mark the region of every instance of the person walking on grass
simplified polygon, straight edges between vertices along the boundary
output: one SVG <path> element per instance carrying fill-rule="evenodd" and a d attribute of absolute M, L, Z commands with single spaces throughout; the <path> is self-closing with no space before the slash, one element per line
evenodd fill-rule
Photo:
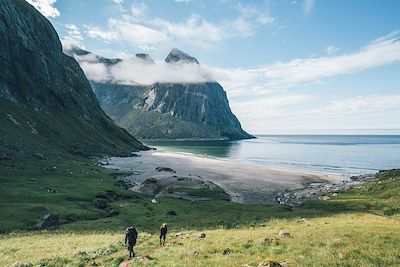
<path fill-rule="evenodd" d="M 163 223 L 160 228 L 160 246 L 165 246 L 165 242 L 167 233 L 167 224 L 165 223 Z"/>
<path fill-rule="evenodd" d="M 126 245 L 129 252 L 129 256 L 128 260 L 135 256 L 134 250 L 133 249 L 137 242 L 138 232 L 132 225 L 127 228 L 126 227 L 125 244 Z"/>

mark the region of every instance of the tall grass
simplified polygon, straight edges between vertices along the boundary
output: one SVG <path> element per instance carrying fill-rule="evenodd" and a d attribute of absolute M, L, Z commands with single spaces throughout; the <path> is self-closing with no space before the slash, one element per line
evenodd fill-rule
<path fill-rule="evenodd" d="M 192 231 L 183 232 L 179 238 L 174 238 L 173 234 L 169 234 L 166 247 L 160 248 L 158 244 L 158 236 L 142 233 L 136 250 L 138 257 L 130 261 L 131 266 L 247 266 L 256 266 L 261 262 L 271 260 L 281 262 L 285 261 L 294 266 L 400 266 L 400 219 L 396 217 L 387 217 L 369 214 L 354 213 L 350 214 L 308 219 L 278 219 L 269 221 L 261 226 L 232 229 L 218 229 L 205 231 L 206 237 L 202 239 L 194 236 Z M 0 266 L 8 266 L 18 261 L 26 264 L 52 266 L 82 266 L 95 263 L 101 266 L 118 266 L 127 256 L 126 250 L 122 243 L 124 232 L 110 233 L 93 234 L 87 233 L 76 234 L 56 233 L 44 233 L 20 235 L 13 234 L 2 237 L 0 244 Z M 283 238 L 278 235 L 281 230 L 289 232 L 292 238 Z"/>

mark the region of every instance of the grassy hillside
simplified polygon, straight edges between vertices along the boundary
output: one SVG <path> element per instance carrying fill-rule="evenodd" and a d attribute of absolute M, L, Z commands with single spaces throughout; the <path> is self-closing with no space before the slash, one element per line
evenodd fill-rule
<path fill-rule="evenodd" d="M 51 161 L 47 160 L 20 161 L 4 160 L 0 161 L 0 184 L 0 231 L 6 233 L 15 230 L 34 230 L 41 217 L 52 212 L 60 216 L 60 224 L 57 228 L 64 230 L 98 230 L 105 231 L 110 230 L 117 231 L 132 223 L 144 230 L 154 233 L 160 223 L 164 221 L 173 225 L 177 229 L 201 229 L 217 227 L 230 228 L 245 225 L 253 225 L 272 218 L 314 217 L 346 212 L 366 212 L 388 216 L 400 214 L 400 170 L 394 170 L 380 174 L 378 180 L 365 185 L 361 188 L 342 193 L 328 201 L 309 201 L 297 208 L 275 205 L 241 205 L 227 201 L 226 196 L 218 191 L 210 192 L 191 190 L 188 194 L 193 195 L 212 197 L 212 201 L 193 202 L 169 198 L 161 198 L 157 204 L 151 203 L 151 198 L 126 190 L 115 177 L 117 174 L 98 166 L 94 161 L 78 158 L 74 160 Z M 165 215 L 169 211 L 175 211 L 177 216 Z"/>
<path fill-rule="evenodd" d="M 211 193 L 203 190 L 190 190 L 186 194 L 211 197 L 213 201 L 193 202 L 169 198 L 161 198 L 157 204 L 151 203 L 151 198 L 124 189 L 118 181 L 114 178 L 117 174 L 96 165 L 94 161 L 78 158 L 67 160 L 36 160 L 15 162 L 11 160 L 0 161 L 0 229 L 3 233 L 15 230 L 34 230 L 41 217 L 50 213 L 55 213 L 60 215 L 61 224 L 59 228 L 66 230 L 120 230 L 132 223 L 148 231 L 155 231 L 161 222 L 165 221 L 179 228 L 207 228 L 219 226 L 232 227 L 257 223 L 271 217 L 295 217 L 303 214 L 310 216 L 328 214 L 322 210 L 317 210 L 313 208 L 295 209 L 283 206 L 249 205 L 242 205 L 229 202 L 224 194 L 217 189 Z M 175 211 L 178 216 L 166 216 L 167 211 Z M 105 207 L 99 208 L 98 202 L 105 203 Z M 176 189 L 182 192 L 186 189 Z"/>
<path fill-rule="evenodd" d="M 158 248 L 158 236 L 140 232 L 140 240 L 135 252 L 142 257 L 133 259 L 128 266 L 258 266 L 261 262 L 274 261 L 281 262 L 286 261 L 291 266 L 400 266 L 400 254 L 398 247 L 400 240 L 400 219 L 367 214 L 354 213 L 345 215 L 340 215 L 310 219 L 277 219 L 268 221 L 265 225 L 260 225 L 229 230 L 221 229 L 203 231 L 207 235 L 203 240 L 193 236 L 193 231 L 184 232 L 181 237 L 175 238 L 173 234 L 169 235 L 166 247 Z M 0 265 L 5 266 L 17 262 L 36 265 L 56 266 L 91 266 L 94 262 L 100 266 L 117 266 L 127 258 L 127 252 L 122 242 L 124 235 L 123 231 L 117 232 L 68 234 L 64 233 L 52 233 L 19 235 L 15 234 L 3 237 L 0 241 Z M 288 231 L 292 236 L 291 238 L 281 238 L 278 233 L 282 230 Z"/>
<path fill-rule="evenodd" d="M 127 251 L 122 247 L 123 229 L 132 222 L 140 231 L 142 239 L 138 248 L 139 256 L 148 253 L 155 259 L 140 261 L 140 264 L 154 265 L 175 266 L 228 266 L 245 263 L 254 266 L 266 259 L 283 260 L 303 266 L 311 266 L 321 262 L 328 266 L 354 266 L 355 261 L 365 266 L 394 265 L 399 264 L 400 256 L 396 247 L 400 240 L 400 169 L 379 174 L 379 179 L 352 191 L 343 192 L 327 201 L 310 201 L 297 208 L 281 206 L 231 204 L 221 192 L 189 192 L 214 197 L 213 201 L 195 202 L 165 198 L 156 204 L 151 203 L 151 198 L 127 191 L 114 178 L 116 174 L 98 166 L 92 161 L 79 158 L 75 160 L 57 161 L 39 160 L 21 163 L 5 160 L 0 161 L 0 183 L 0 228 L 3 233 L 0 240 L 0 266 L 11 264 L 17 260 L 35 264 L 49 262 L 44 266 L 76 266 L 93 260 L 106 266 L 119 263 Z M 157 248 L 157 231 L 161 222 L 167 222 L 173 231 L 206 231 L 207 237 L 203 240 L 190 237 L 175 241 L 162 250 Z M 55 232 L 35 233 L 30 232 L 8 233 L 17 230 L 33 230 L 42 216 L 51 213 L 60 214 L 60 224 Z M 282 239 L 278 237 L 279 230 L 288 230 L 294 238 Z M 266 238 L 279 238 L 268 244 L 259 243 Z M 172 210 L 176 212 L 177 216 L 165 215 Z M 229 249 L 229 256 L 221 254 L 225 249 Z M 106 205 L 99 209 L 99 201 Z"/>

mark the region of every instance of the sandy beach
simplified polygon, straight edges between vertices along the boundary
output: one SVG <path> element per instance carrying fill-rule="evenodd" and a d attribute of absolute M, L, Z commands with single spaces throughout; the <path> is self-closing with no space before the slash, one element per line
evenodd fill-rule
<path fill-rule="evenodd" d="M 343 178 L 338 176 L 307 172 L 272 168 L 245 163 L 241 163 L 211 158 L 201 157 L 187 154 L 153 151 L 146 151 L 138 153 L 139 157 L 113 157 L 108 159 L 106 167 L 118 170 L 131 172 L 131 174 L 123 178 L 139 186 L 132 188 L 140 193 L 139 185 L 146 181 L 149 178 L 154 178 L 160 181 L 170 181 L 177 177 L 186 177 L 192 180 L 210 182 L 221 187 L 230 195 L 233 202 L 244 203 L 274 203 L 277 194 L 284 191 L 301 189 L 306 187 L 311 183 L 339 183 Z M 156 171 L 159 167 L 173 169 L 169 171 Z"/>

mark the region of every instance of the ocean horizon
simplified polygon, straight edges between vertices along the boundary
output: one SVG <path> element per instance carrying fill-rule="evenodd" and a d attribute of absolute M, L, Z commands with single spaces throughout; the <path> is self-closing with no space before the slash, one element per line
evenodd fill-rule
<path fill-rule="evenodd" d="M 338 175 L 345 177 L 377 172 L 383 170 L 398 168 L 400 163 L 400 135 L 348 135 L 326 134 L 267 134 L 265 135 L 257 135 L 255 139 L 232 141 L 177 141 L 145 140 L 144 143 L 161 151 L 180 153 L 187 153 L 199 156 L 216 158 L 226 160 L 282 168 Z"/>

